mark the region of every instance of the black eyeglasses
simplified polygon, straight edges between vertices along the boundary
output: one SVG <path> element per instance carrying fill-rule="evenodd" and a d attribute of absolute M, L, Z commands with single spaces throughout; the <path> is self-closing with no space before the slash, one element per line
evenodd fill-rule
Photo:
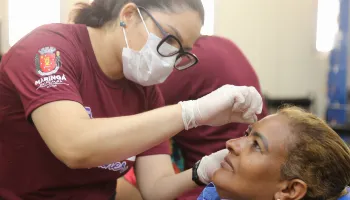
<path fill-rule="evenodd" d="M 165 31 L 162 27 L 152 15 L 146 9 L 142 7 L 138 7 L 138 8 L 146 13 L 153 21 L 160 30 L 163 36 L 162 40 L 159 43 L 157 47 L 157 51 L 161 56 L 166 57 L 170 57 L 176 55 L 176 59 L 174 67 L 178 70 L 183 70 L 188 68 L 198 63 L 198 58 L 193 54 L 189 52 L 185 51 L 181 43 L 178 38 L 172 35 Z M 169 49 L 166 48 L 167 44 L 176 47 L 177 49 L 172 52 L 169 52 Z"/>

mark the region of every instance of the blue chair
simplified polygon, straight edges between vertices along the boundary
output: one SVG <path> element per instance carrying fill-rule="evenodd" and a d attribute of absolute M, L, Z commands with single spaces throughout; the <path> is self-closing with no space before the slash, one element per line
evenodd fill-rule
<path fill-rule="evenodd" d="M 220 198 L 216 191 L 215 185 L 212 183 L 211 183 L 206 187 L 205 188 L 197 199 L 198 200 L 220 200 Z M 350 187 L 348 187 L 347 190 L 347 194 L 337 199 L 340 200 L 350 200 Z"/>
<path fill-rule="evenodd" d="M 350 187 L 348 187 L 347 190 L 348 191 L 346 195 L 339 198 L 338 200 L 350 200 Z"/>

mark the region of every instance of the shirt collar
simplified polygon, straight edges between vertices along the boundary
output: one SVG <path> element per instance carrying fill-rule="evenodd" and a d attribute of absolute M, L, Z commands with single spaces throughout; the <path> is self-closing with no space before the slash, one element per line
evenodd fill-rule
<path fill-rule="evenodd" d="M 200 195 L 197 199 L 198 200 L 221 200 L 216 190 L 215 184 L 211 183 L 210 184 L 206 186 Z"/>

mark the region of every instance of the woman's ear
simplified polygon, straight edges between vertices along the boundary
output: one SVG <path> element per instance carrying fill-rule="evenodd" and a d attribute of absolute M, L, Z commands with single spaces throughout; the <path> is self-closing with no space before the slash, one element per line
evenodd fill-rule
<path fill-rule="evenodd" d="M 131 24 L 133 20 L 134 21 L 136 22 L 138 19 L 138 13 L 136 4 L 132 3 L 126 3 L 128 4 L 124 5 L 120 12 L 119 19 L 127 24 Z"/>
<path fill-rule="evenodd" d="M 303 181 L 299 179 L 292 179 L 294 180 L 284 181 L 280 184 L 280 189 L 275 195 L 275 199 L 278 200 L 298 200 L 302 199 L 305 195 L 307 191 L 307 184 Z"/>

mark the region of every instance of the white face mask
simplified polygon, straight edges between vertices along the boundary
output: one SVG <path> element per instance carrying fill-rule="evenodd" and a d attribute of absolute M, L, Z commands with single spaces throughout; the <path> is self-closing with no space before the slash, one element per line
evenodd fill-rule
<path fill-rule="evenodd" d="M 146 43 L 143 48 L 139 51 L 137 51 L 130 49 L 127 40 L 126 33 L 124 27 L 122 26 L 127 47 L 128 48 L 123 48 L 122 56 L 123 64 L 123 68 L 124 76 L 128 79 L 143 86 L 149 86 L 158 84 L 164 82 L 171 73 L 175 64 L 176 56 L 166 57 L 162 57 L 157 51 L 157 46 L 162 39 L 149 32 L 144 21 L 142 16 L 139 10 L 138 11 L 140 16 L 148 34 L 148 39 Z M 177 50 L 176 48 L 168 44 L 164 43 L 162 46 L 162 51 L 169 51 L 169 53 L 173 52 Z"/>

